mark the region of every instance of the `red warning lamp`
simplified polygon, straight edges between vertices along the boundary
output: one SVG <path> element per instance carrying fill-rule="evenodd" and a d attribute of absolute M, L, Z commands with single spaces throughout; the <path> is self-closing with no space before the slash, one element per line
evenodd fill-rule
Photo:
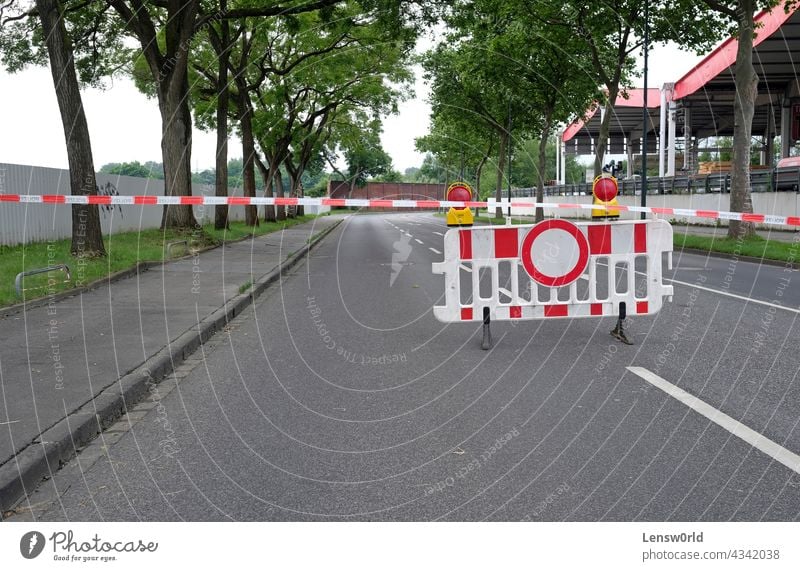
<path fill-rule="evenodd" d="M 618 196 L 618 186 L 616 180 L 612 177 L 608 177 L 599 179 L 594 186 L 593 192 L 598 199 L 604 202 L 609 202 Z"/>
<path fill-rule="evenodd" d="M 447 213 L 447 226 L 472 226 L 474 222 L 474 218 L 470 207 L 451 207 Z M 471 188 L 467 183 L 461 182 L 455 182 L 448 187 L 445 197 L 447 201 L 471 202 L 473 198 L 473 192 Z"/>
<path fill-rule="evenodd" d="M 462 184 L 454 183 L 456 184 L 451 185 L 447 193 L 447 201 L 462 201 L 467 202 L 472 200 L 472 193 L 467 187 Z"/>
<path fill-rule="evenodd" d="M 602 205 L 607 207 L 618 206 L 617 198 L 618 190 L 618 184 L 616 178 L 607 173 L 603 173 L 595 178 L 592 186 L 593 200 L 593 204 L 598 205 Z M 619 218 L 619 210 L 611 209 L 592 209 L 592 218 Z"/>

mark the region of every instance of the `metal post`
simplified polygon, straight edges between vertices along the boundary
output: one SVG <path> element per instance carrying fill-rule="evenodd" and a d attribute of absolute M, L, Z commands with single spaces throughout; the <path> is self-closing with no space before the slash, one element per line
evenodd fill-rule
<path fill-rule="evenodd" d="M 490 326 L 491 321 L 490 318 L 490 309 L 487 307 L 483 307 L 483 324 L 481 348 L 483 350 L 489 350 L 493 347 L 493 343 Z"/>
<path fill-rule="evenodd" d="M 508 221 L 510 224 L 511 210 L 511 177 L 512 167 L 511 163 L 513 139 L 512 138 L 512 130 L 511 107 L 511 102 L 509 99 L 508 116 L 508 157 L 507 176 L 508 186 L 507 191 L 509 204 L 508 205 L 508 215 L 509 219 Z"/>
<path fill-rule="evenodd" d="M 644 30 L 643 57 L 644 66 L 643 71 L 644 90 L 643 105 L 643 121 L 642 148 L 641 197 L 641 206 L 646 207 L 648 187 L 647 178 L 647 135 L 649 128 L 648 99 L 648 61 L 649 39 L 649 29 L 648 6 L 649 2 L 644 2 L 644 14 L 645 26 Z M 646 220 L 646 213 L 641 211 L 640 218 Z"/>

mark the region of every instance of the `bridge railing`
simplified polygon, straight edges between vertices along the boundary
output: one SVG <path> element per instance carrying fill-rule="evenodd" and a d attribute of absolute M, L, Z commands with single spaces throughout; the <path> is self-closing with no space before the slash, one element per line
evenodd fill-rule
<path fill-rule="evenodd" d="M 691 194 L 714 193 L 729 193 L 731 186 L 731 173 L 726 172 L 696 175 L 679 174 L 673 177 L 648 177 L 648 194 Z M 785 167 L 780 169 L 766 170 L 753 170 L 750 174 L 752 192 L 799 191 L 800 187 L 800 167 Z M 543 189 L 545 196 L 582 196 L 591 194 L 592 183 L 577 183 L 573 184 L 547 186 Z M 620 195 L 640 195 L 642 184 L 640 177 L 630 179 L 618 179 Z M 511 191 L 513 197 L 532 197 L 536 195 L 536 187 L 515 189 Z"/>

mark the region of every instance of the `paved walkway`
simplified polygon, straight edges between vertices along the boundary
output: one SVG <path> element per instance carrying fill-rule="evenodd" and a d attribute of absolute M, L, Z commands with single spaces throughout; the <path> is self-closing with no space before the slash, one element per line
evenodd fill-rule
<path fill-rule="evenodd" d="M 8 462 L 44 432 L 161 350 L 239 294 L 240 287 L 273 271 L 293 253 L 304 248 L 311 237 L 339 222 L 343 216 L 327 216 L 253 239 L 230 244 L 140 272 L 132 277 L 109 283 L 90 291 L 0 318 L 3 340 L 0 351 L 0 466 Z"/>

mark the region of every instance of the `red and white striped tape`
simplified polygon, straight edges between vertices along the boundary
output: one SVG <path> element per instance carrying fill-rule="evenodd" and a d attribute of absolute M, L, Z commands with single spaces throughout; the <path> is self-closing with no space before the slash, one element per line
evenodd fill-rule
<path fill-rule="evenodd" d="M 0 194 L 0 203 L 53 204 L 139 205 L 231 205 L 321 206 L 371 208 L 410 208 L 433 209 L 454 207 L 487 208 L 508 208 L 508 200 L 466 201 L 368 199 L 344 199 L 305 197 L 301 198 L 255 197 L 177 196 L 115 196 L 93 195 L 89 196 Z M 800 216 L 785 216 L 691 209 L 626 206 L 622 205 L 610 206 L 587 204 L 561 203 L 512 202 L 511 206 L 515 208 L 574 209 L 592 210 L 596 209 L 620 212 L 635 212 L 716 220 L 733 220 L 774 225 L 800 226 Z"/>

